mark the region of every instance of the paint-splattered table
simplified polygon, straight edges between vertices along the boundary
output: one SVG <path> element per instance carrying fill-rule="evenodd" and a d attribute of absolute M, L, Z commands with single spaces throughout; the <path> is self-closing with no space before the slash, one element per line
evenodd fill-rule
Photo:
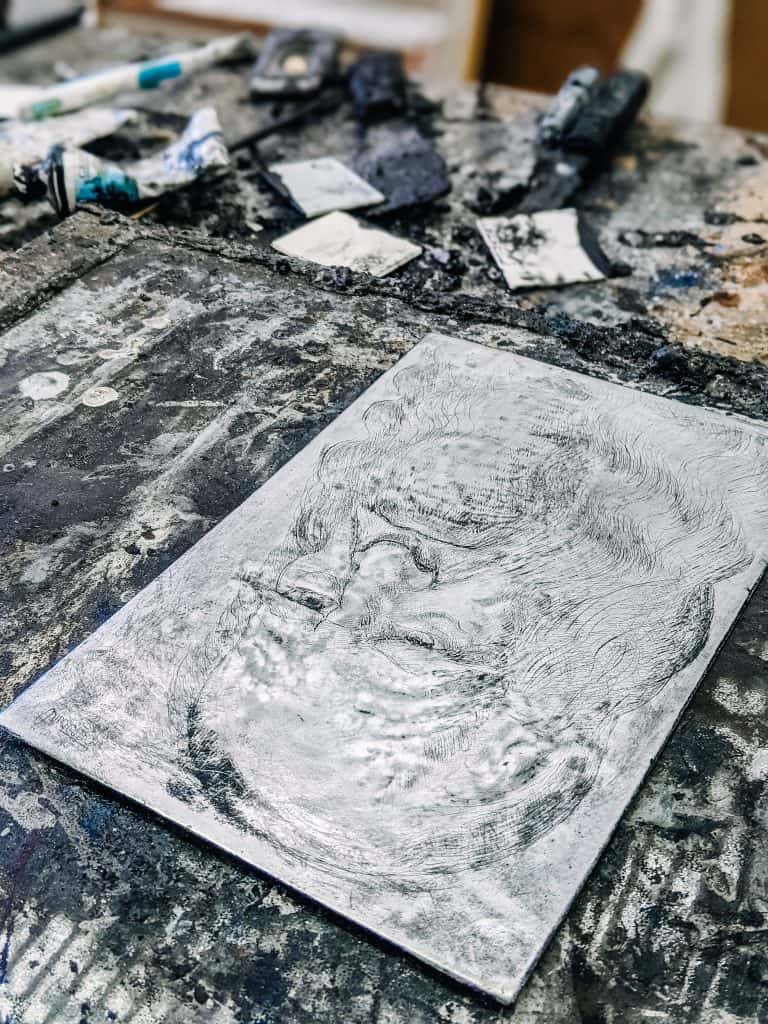
<path fill-rule="evenodd" d="M 637 127 L 607 172 L 577 198 L 613 258 L 629 265 L 633 274 L 599 284 L 513 296 L 505 292 L 473 229 L 474 211 L 505 161 L 524 174 L 539 99 L 491 90 L 480 105 L 473 91 L 455 97 L 429 121 L 451 166 L 455 190 L 438 207 L 391 226 L 427 246 L 424 256 L 389 279 L 378 282 L 291 263 L 268 249 L 269 238 L 295 220 L 259 183 L 252 153 L 245 150 L 231 179 L 166 201 L 140 221 L 84 211 L 51 232 L 42 208 L 5 207 L 8 249 L 21 232 L 33 242 L 0 262 L 0 465 L 0 535 L 3 590 L 2 698 L 7 700 L 132 596 L 269 476 L 428 330 L 443 331 L 675 397 L 766 418 L 768 371 L 748 359 L 768 356 L 765 314 L 768 162 L 765 140 L 722 129 Z M 261 877 L 74 776 L 19 744 L 3 739 L 0 746 L 0 1017 L 22 1024 L 111 1021 L 315 1024 L 320 1021 L 479 1024 L 512 1016 Z M 762 852 L 768 840 L 768 630 L 766 585 L 760 587 L 530 982 L 513 1016 L 520 1022 L 752 1022 L 768 1017 L 768 877 Z M 215 93 L 233 139 L 272 113 L 248 105 L 243 70 L 219 69 L 142 101 L 157 112 L 187 111 Z M 75 34 L 5 61 L 6 76 L 38 80 L 53 59 L 84 69 L 104 59 L 154 53 L 159 45 L 113 33 L 88 39 Z M 355 125 L 345 108 L 263 143 L 265 157 L 351 152 Z"/>

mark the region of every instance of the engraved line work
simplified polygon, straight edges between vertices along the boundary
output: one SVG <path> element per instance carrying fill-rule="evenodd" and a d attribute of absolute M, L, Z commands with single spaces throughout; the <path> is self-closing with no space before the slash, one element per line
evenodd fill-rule
<path fill-rule="evenodd" d="M 189 588 L 168 583 L 162 615 L 147 613 L 133 634 L 135 655 L 105 649 L 87 654 L 71 669 L 70 699 L 39 711 L 37 725 L 72 747 L 102 744 L 166 768 L 167 792 L 196 812 L 207 808 L 243 835 L 262 839 L 286 862 L 335 880 L 354 879 L 355 891 L 437 892 L 532 846 L 570 817 L 594 785 L 619 719 L 649 703 L 706 646 L 715 610 L 717 585 L 749 568 L 756 554 L 745 538 L 767 523 L 765 438 L 714 419 L 706 422 L 671 402 L 641 407 L 639 397 L 541 369 L 521 376 L 513 359 L 492 373 L 470 371 L 432 345 L 422 345 L 420 358 L 394 372 L 392 398 L 368 402 L 357 436 L 325 445 L 269 551 L 245 549 L 227 600 L 219 592 L 198 608 Z M 135 731 L 90 713 L 99 691 L 90 680 L 89 658 L 107 668 Z M 141 692 L 161 701 L 158 719 L 142 723 Z M 175 639 L 156 642 L 161 626 Z"/>
<path fill-rule="evenodd" d="M 518 393 L 513 377 L 498 380 L 490 396 L 487 381 L 465 380 L 434 351 L 426 366 L 405 368 L 396 374 L 397 401 L 373 402 L 364 413 L 367 439 L 336 443 L 324 449 L 285 538 L 261 565 L 244 571 L 237 596 L 206 640 L 186 654 L 168 701 L 183 762 L 223 813 L 239 813 L 244 827 L 259 827 L 260 771 L 239 753 L 250 748 L 247 730 L 221 729 L 219 684 L 223 666 L 240 644 L 251 645 L 254 673 L 288 687 L 295 672 L 285 666 L 286 635 L 321 636 L 331 678 L 335 651 L 349 704 L 335 721 L 348 784 L 383 809 L 397 804 L 411 813 L 407 843 L 398 829 L 378 831 L 369 848 L 349 833 L 349 822 L 329 823 L 325 801 L 314 814 L 298 788 L 286 822 L 285 851 L 293 850 L 297 814 L 311 835 L 311 855 L 328 870 L 381 873 L 406 882 L 482 866 L 534 842 L 571 814 L 592 783 L 617 717 L 644 704 L 701 651 L 709 635 L 716 583 L 746 568 L 753 558 L 731 513 L 706 487 L 707 474 L 732 475 L 735 487 L 754 462 L 755 440 L 734 429 L 711 456 L 701 451 L 694 471 L 700 486 L 683 485 L 642 433 L 621 431 L 618 418 L 601 415 L 589 390 L 571 382 L 538 382 L 535 400 Z M 336 786 L 334 816 L 345 801 Z"/>

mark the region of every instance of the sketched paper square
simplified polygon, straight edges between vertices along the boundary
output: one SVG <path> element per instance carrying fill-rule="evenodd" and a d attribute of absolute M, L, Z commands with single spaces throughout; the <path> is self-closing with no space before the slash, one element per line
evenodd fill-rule
<path fill-rule="evenodd" d="M 315 220 L 275 240 L 272 245 L 276 250 L 286 255 L 303 259 L 329 267 L 339 266 L 376 276 L 384 276 L 420 255 L 421 247 L 380 229 L 363 225 L 354 218 L 342 212 L 334 212 Z"/>
<path fill-rule="evenodd" d="M 509 1002 L 515 997 L 763 570 L 768 506 L 766 429 L 442 335 L 423 340 L 248 500 L 1 714 L 0 724 L 37 747 L 247 861 L 454 976 Z"/>
<path fill-rule="evenodd" d="M 479 218 L 477 225 L 496 263 L 501 270 L 510 289 L 550 286 L 601 280 L 610 274 L 610 262 L 600 248 L 597 238 L 576 209 L 563 209 L 504 217 Z"/>
<path fill-rule="evenodd" d="M 351 169 L 335 158 L 326 157 L 302 161 L 278 163 L 269 166 L 267 178 L 281 192 L 289 196 L 307 218 L 311 218 L 337 210 L 348 210 L 383 203 L 386 197 Z"/>

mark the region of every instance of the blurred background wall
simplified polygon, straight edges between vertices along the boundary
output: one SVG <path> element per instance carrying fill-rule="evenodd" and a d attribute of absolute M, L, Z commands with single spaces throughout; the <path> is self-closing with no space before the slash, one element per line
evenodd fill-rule
<path fill-rule="evenodd" d="M 607 72 L 622 63 L 649 72 L 653 82 L 649 107 L 657 116 L 696 117 L 707 120 L 721 120 L 747 129 L 768 130 L 768 0 L 562 0 L 495 0 L 489 20 L 483 72 L 491 80 L 549 92 L 554 91 L 568 70 L 577 64 L 590 63 Z"/>
<path fill-rule="evenodd" d="M 177 0 L 99 0 L 101 20 L 131 22 L 144 31 L 161 27 L 178 32 L 180 25 L 198 33 L 244 28 L 267 31 L 270 27 L 308 25 L 341 28 L 356 47 L 397 48 L 405 52 L 410 70 L 425 77 L 439 90 L 477 77 L 537 91 L 554 92 L 570 69 L 588 62 L 607 72 L 622 64 L 646 70 L 653 78 L 650 109 L 657 116 L 722 120 L 741 127 L 768 131 L 768 0 L 462 0 Z"/>

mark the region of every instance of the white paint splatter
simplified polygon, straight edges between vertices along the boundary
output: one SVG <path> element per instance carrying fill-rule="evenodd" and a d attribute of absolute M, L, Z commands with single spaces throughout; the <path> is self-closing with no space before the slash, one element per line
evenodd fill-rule
<path fill-rule="evenodd" d="M 729 679 L 719 681 L 714 693 L 714 698 L 721 706 L 734 715 L 751 716 L 757 717 L 765 713 L 768 704 L 768 700 L 765 695 L 750 688 L 745 684 L 740 686 L 734 681 Z"/>
<path fill-rule="evenodd" d="M 762 747 L 753 752 L 751 763 L 748 770 L 748 775 L 751 780 L 768 780 L 768 749 Z"/>
<path fill-rule="evenodd" d="M 60 365 L 71 366 L 77 366 L 87 362 L 90 357 L 88 353 L 76 350 L 68 350 L 60 352 L 56 356 L 56 360 Z"/>
<path fill-rule="evenodd" d="M 161 315 L 149 318 L 144 321 L 145 326 L 154 329 L 160 330 L 165 329 L 171 326 L 171 321 L 168 316 Z"/>
<path fill-rule="evenodd" d="M 98 349 L 96 353 L 101 359 L 108 360 L 123 358 L 129 358 L 135 355 L 138 350 L 138 345 L 131 344 L 125 347 L 104 348 Z"/>
<path fill-rule="evenodd" d="M 119 393 L 114 389 L 110 387 L 96 385 L 86 390 L 81 397 L 82 404 L 91 407 L 99 407 L 111 403 L 119 398 Z"/>
<path fill-rule="evenodd" d="M 295 901 L 273 889 L 266 895 L 262 901 L 263 906 L 275 908 L 278 912 L 279 916 L 290 916 L 299 911 L 300 907 Z"/>
<path fill-rule="evenodd" d="M 68 375 L 59 371 L 45 371 L 31 374 L 19 382 L 18 387 L 23 395 L 36 401 L 54 398 L 69 387 L 70 379 Z"/>

